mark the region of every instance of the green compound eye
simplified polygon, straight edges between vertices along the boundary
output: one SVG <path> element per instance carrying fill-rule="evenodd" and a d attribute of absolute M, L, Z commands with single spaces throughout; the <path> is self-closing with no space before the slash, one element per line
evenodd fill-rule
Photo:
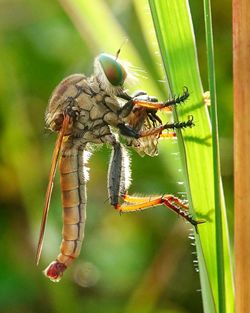
<path fill-rule="evenodd" d="M 114 86 L 122 86 L 126 78 L 127 74 L 122 65 L 116 61 L 114 57 L 113 56 L 108 54 L 103 53 L 98 56 L 98 59 L 106 76 L 110 83 Z"/>

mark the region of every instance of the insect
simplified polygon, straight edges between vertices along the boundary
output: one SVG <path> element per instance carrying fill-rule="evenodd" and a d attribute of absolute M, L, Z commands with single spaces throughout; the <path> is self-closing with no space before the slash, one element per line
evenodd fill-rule
<path fill-rule="evenodd" d="M 168 124 L 162 124 L 161 118 L 157 114 L 158 110 L 171 110 L 173 106 L 185 101 L 189 95 L 188 89 L 185 87 L 182 95 L 164 102 L 158 102 L 156 98 L 148 96 L 146 92 L 140 91 L 131 96 L 124 90 L 124 85 L 128 72 L 122 62 L 118 61 L 119 49 L 116 56 L 103 53 L 97 56 L 94 62 L 94 73 L 91 77 L 87 77 L 82 74 L 74 74 L 62 80 L 52 93 L 46 113 L 46 124 L 52 131 L 59 132 L 52 158 L 52 162 L 45 202 L 36 257 L 37 265 L 40 258 L 43 243 L 45 228 L 56 169 L 60 153 L 60 180 L 62 196 L 63 214 L 63 226 L 62 239 L 59 256 L 44 271 L 45 275 L 53 281 L 59 281 L 67 267 L 79 256 L 84 235 L 85 215 L 87 197 L 86 190 L 86 184 L 88 179 L 87 170 L 88 155 L 92 145 L 109 144 L 112 150 L 108 173 L 108 191 L 110 204 L 121 213 L 132 212 L 163 204 L 175 212 L 196 227 L 201 221 L 194 220 L 190 214 L 188 206 L 179 199 L 172 195 L 150 196 L 146 197 L 130 196 L 128 192 L 130 181 L 129 157 L 124 145 L 130 146 L 138 151 L 141 155 L 146 154 L 153 156 L 157 154 L 157 144 L 160 137 L 170 137 L 175 136 L 174 130 L 193 126 L 193 119 L 191 115 L 187 121 Z M 125 144 L 121 143 L 120 137 L 125 138 Z M 165 134 L 164 130 L 169 130 Z"/>

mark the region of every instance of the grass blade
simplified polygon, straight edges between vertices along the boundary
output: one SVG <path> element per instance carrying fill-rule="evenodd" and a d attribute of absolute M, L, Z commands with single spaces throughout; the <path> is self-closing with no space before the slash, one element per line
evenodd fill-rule
<path fill-rule="evenodd" d="M 223 251 L 223 238 L 221 206 L 221 179 L 220 162 L 219 147 L 218 128 L 217 107 L 216 86 L 215 71 L 214 56 L 213 35 L 212 26 L 211 7 L 210 0 L 204 0 L 205 31 L 206 33 L 207 55 L 208 65 L 208 77 L 211 101 L 211 117 L 212 129 L 213 151 L 214 179 L 214 201 L 215 205 L 216 239 L 216 246 L 217 268 L 218 286 L 219 312 L 225 312 L 225 288 L 224 265 L 224 254 L 220 252 Z"/>
<path fill-rule="evenodd" d="M 199 235 L 196 235 L 196 243 L 198 255 L 204 311 L 205 313 L 220 312 L 218 308 L 223 307 L 224 300 L 227 313 L 234 311 L 234 302 L 233 283 L 225 207 L 223 192 L 218 192 L 221 196 L 216 198 L 216 206 L 214 182 L 221 188 L 220 172 L 214 170 L 213 153 L 218 154 L 214 148 L 214 142 L 212 137 L 210 121 L 207 107 L 204 105 L 202 85 L 199 70 L 194 36 L 188 2 L 184 0 L 171 1 L 167 0 L 149 0 L 150 5 L 163 62 L 171 93 L 178 94 L 184 86 L 188 86 L 191 94 L 189 101 L 182 107 L 178 107 L 176 118 L 186 120 L 188 115 L 193 115 L 197 126 L 178 135 L 181 156 L 185 171 L 185 177 L 189 201 L 192 212 L 197 218 L 204 218 L 208 221 L 199 227 Z M 216 237 L 218 224 L 222 225 L 222 240 L 219 246 Z M 218 282 L 218 275 L 224 275 L 225 283 L 225 288 Z M 215 213 L 215 208 L 221 208 L 221 223 Z M 217 253 L 222 254 L 217 258 Z M 225 294 L 225 299 L 220 298 Z M 219 288 L 224 288 L 223 292 Z"/>

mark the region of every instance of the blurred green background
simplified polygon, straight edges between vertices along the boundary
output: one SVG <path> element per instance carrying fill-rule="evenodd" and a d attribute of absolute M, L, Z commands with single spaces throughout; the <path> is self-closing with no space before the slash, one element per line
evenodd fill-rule
<path fill-rule="evenodd" d="M 67 271 L 59 284 L 52 283 L 42 275 L 42 270 L 58 255 L 61 236 L 61 210 L 59 181 L 56 177 L 43 253 L 39 267 L 35 266 L 35 254 L 52 152 L 56 136 L 44 130 L 44 114 L 50 94 L 60 80 L 71 73 L 84 72 L 87 76 L 92 73 L 94 57 L 101 52 L 115 53 L 126 37 L 129 41 L 122 49 L 121 58 L 131 62 L 140 76 L 136 83 L 128 87 L 130 92 L 142 88 L 161 99 L 167 97 L 158 49 L 146 0 L 94 0 L 90 2 L 82 0 L 0 0 L 0 135 L 1 139 L 0 162 L 1 227 L 0 290 L 0 312 L 9 313 L 52 312 L 96 313 L 101 312 L 150 313 L 180 313 L 203 312 L 195 252 L 189 225 L 161 206 L 145 212 L 119 216 L 107 203 L 106 178 L 110 149 L 105 147 L 96 152 L 90 161 L 90 180 L 88 190 L 87 222 L 83 247 L 81 255 Z M 231 10 L 230 1 L 223 0 L 212 3 L 214 21 L 215 59 L 216 63 L 222 171 L 231 235 L 233 218 L 232 133 Z M 130 191 L 145 194 L 170 193 L 186 198 L 176 141 L 160 142 L 160 155 L 154 158 L 146 157 L 142 158 L 131 150 L 133 181 Z M 190 1 L 196 37 L 201 73 L 205 90 L 207 90 L 206 61 L 202 4 L 197 1 Z"/>

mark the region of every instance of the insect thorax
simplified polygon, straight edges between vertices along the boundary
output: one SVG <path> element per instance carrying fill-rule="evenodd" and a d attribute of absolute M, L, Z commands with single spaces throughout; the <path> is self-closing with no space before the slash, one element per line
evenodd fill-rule
<path fill-rule="evenodd" d="M 115 91 L 122 88 L 112 89 L 112 94 L 110 94 L 110 90 L 107 90 L 105 82 L 95 75 L 89 78 L 81 74 L 75 74 L 66 78 L 61 82 L 59 84 L 52 93 L 46 113 L 46 123 L 48 127 L 54 131 L 59 131 L 64 117 L 63 115 L 65 111 L 70 110 L 73 111 L 68 113 L 75 115 L 71 127 L 68 134 L 75 138 L 75 139 L 80 138 L 82 143 L 86 142 L 101 143 L 107 141 L 104 137 L 111 134 L 110 126 L 116 126 L 119 122 L 119 117 L 117 113 L 121 106 L 115 95 Z"/>

